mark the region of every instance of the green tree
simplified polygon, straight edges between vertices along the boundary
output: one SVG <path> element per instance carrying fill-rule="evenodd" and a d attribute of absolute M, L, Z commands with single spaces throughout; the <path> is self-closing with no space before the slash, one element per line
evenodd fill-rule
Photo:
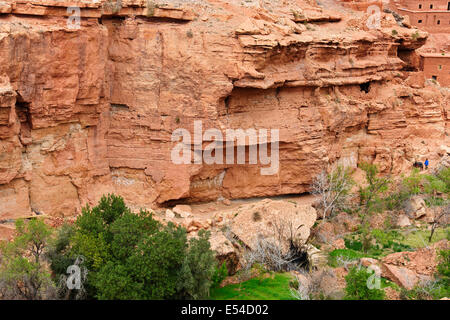
<path fill-rule="evenodd" d="M 199 237 L 187 241 L 186 230 L 171 223 L 165 226 L 153 218 L 152 213 L 142 210 L 136 215 L 126 206 L 122 198 L 113 195 L 103 196 L 95 208 L 85 207 L 75 223 L 74 230 L 69 242 L 61 245 L 55 257 L 62 254 L 64 258 L 53 259 L 52 267 L 55 272 L 64 270 L 64 263 L 57 268 L 59 262 L 73 261 L 78 256 L 84 257 L 84 265 L 88 271 L 87 281 L 85 285 L 89 297 L 101 299 L 193 299 L 202 298 L 208 295 L 215 264 L 214 255 L 209 246 L 208 235 L 200 232 Z"/>
<path fill-rule="evenodd" d="M 209 240 L 210 233 L 204 230 L 200 230 L 197 238 L 190 239 L 189 249 L 185 257 L 178 281 L 178 291 L 180 296 L 189 299 L 206 299 L 209 295 L 209 289 L 213 284 L 213 280 L 215 273 L 215 267 L 217 263 L 214 256 L 213 251 L 211 252 Z"/>
<path fill-rule="evenodd" d="M 0 274 L 0 289 L 4 297 L 14 299 L 38 300 L 52 298 L 54 287 L 50 275 L 44 267 L 45 257 L 45 250 L 52 234 L 51 230 L 45 223 L 38 219 L 33 219 L 27 222 L 20 220 L 16 220 L 16 236 L 13 241 L 2 245 L 0 249 L 1 253 Z"/>
<path fill-rule="evenodd" d="M 378 169 L 375 164 L 363 163 L 359 166 L 366 173 L 366 187 L 359 186 L 359 193 L 361 212 L 360 211 L 361 223 L 362 241 L 364 253 L 370 248 L 371 234 L 369 222 L 369 218 L 374 212 L 378 212 L 384 210 L 384 203 L 382 195 L 387 191 L 390 183 L 390 178 L 378 177 Z"/>

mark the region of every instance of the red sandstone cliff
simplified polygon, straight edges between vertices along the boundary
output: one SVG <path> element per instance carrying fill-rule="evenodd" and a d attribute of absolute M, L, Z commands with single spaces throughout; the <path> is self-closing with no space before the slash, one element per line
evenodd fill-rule
<path fill-rule="evenodd" d="M 450 97 L 448 90 L 419 80 L 415 50 L 425 43 L 426 33 L 397 26 L 392 15 L 382 14 L 381 29 L 368 30 L 366 26 L 367 15 L 342 8 L 330 0 L 320 6 L 300 0 L 243 1 L 231 0 L 163 1 L 122 1 L 121 6 L 115 7 L 113 1 L 54 1 L 50 0 L 16 1 L 2 0 L 0 8 L 0 220 L 29 214 L 31 208 L 52 215 L 74 215 L 87 203 L 95 203 L 103 193 L 113 192 L 122 195 L 130 205 L 148 207 L 179 199 L 192 201 L 274 195 L 305 192 L 314 176 L 327 164 L 339 161 L 353 166 L 364 160 L 373 161 L 385 172 L 399 173 L 421 157 L 428 157 L 433 163 L 449 151 Z M 193 120 L 203 120 L 203 128 L 271 128 L 280 129 L 280 170 L 276 176 L 260 176 L 258 165 L 175 165 L 170 162 L 171 134 L 177 128 L 193 129 Z M 73 31 L 67 27 L 67 6 L 81 6 L 81 28 Z"/>

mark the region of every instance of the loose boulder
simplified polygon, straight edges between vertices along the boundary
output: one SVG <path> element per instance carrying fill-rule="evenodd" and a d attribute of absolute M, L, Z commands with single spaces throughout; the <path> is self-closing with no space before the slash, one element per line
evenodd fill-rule
<path fill-rule="evenodd" d="M 422 281 L 430 280 L 436 271 L 438 262 L 438 251 L 448 249 L 449 247 L 449 241 L 444 239 L 429 246 L 413 252 L 398 252 L 388 255 L 382 259 L 382 276 L 409 290 L 413 288 L 418 283 Z"/>
<path fill-rule="evenodd" d="M 389 279 L 399 285 L 409 290 L 410 290 L 416 285 L 419 280 L 419 278 L 415 272 L 404 267 L 400 267 L 392 265 L 386 264 L 382 264 L 382 276 Z"/>
<path fill-rule="evenodd" d="M 239 255 L 237 251 L 233 245 L 221 232 L 215 232 L 211 234 L 210 241 L 211 249 L 216 252 L 216 258 L 219 262 L 220 265 L 225 262 L 226 264 L 229 275 L 235 274 L 238 268 L 239 264 Z"/>
<path fill-rule="evenodd" d="M 191 216 L 192 212 L 192 210 L 190 206 L 188 205 L 178 205 L 173 208 L 173 212 L 181 216 L 181 218 L 187 218 Z"/>
<path fill-rule="evenodd" d="M 405 213 L 412 219 L 417 219 L 421 217 L 426 215 L 427 211 L 425 202 L 423 198 L 419 196 L 415 196 L 405 202 Z"/>
<path fill-rule="evenodd" d="M 407 215 L 406 215 L 403 214 L 398 217 L 396 225 L 401 228 L 409 226 L 411 226 L 411 222 Z"/>

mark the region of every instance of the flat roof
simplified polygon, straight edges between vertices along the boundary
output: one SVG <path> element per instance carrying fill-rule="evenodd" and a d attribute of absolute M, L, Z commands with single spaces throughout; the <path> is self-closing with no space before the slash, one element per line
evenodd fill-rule
<path fill-rule="evenodd" d="M 440 53 L 419 53 L 419 55 L 423 57 L 427 57 L 444 58 L 450 58 L 450 53 L 445 53 L 447 54 L 443 55 Z"/>
<path fill-rule="evenodd" d="M 412 10 L 404 8 L 398 8 L 398 10 L 401 10 L 414 13 L 449 13 L 450 15 L 450 11 L 446 10 L 425 10 Z"/>

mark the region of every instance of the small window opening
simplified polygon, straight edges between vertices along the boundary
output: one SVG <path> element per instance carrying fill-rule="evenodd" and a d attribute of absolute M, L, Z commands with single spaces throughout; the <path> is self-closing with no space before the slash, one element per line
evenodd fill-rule
<path fill-rule="evenodd" d="M 370 82 L 367 82 L 360 84 L 360 90 L 366 92 L 364 93 L 369 93 L 370 89 Z"/>

